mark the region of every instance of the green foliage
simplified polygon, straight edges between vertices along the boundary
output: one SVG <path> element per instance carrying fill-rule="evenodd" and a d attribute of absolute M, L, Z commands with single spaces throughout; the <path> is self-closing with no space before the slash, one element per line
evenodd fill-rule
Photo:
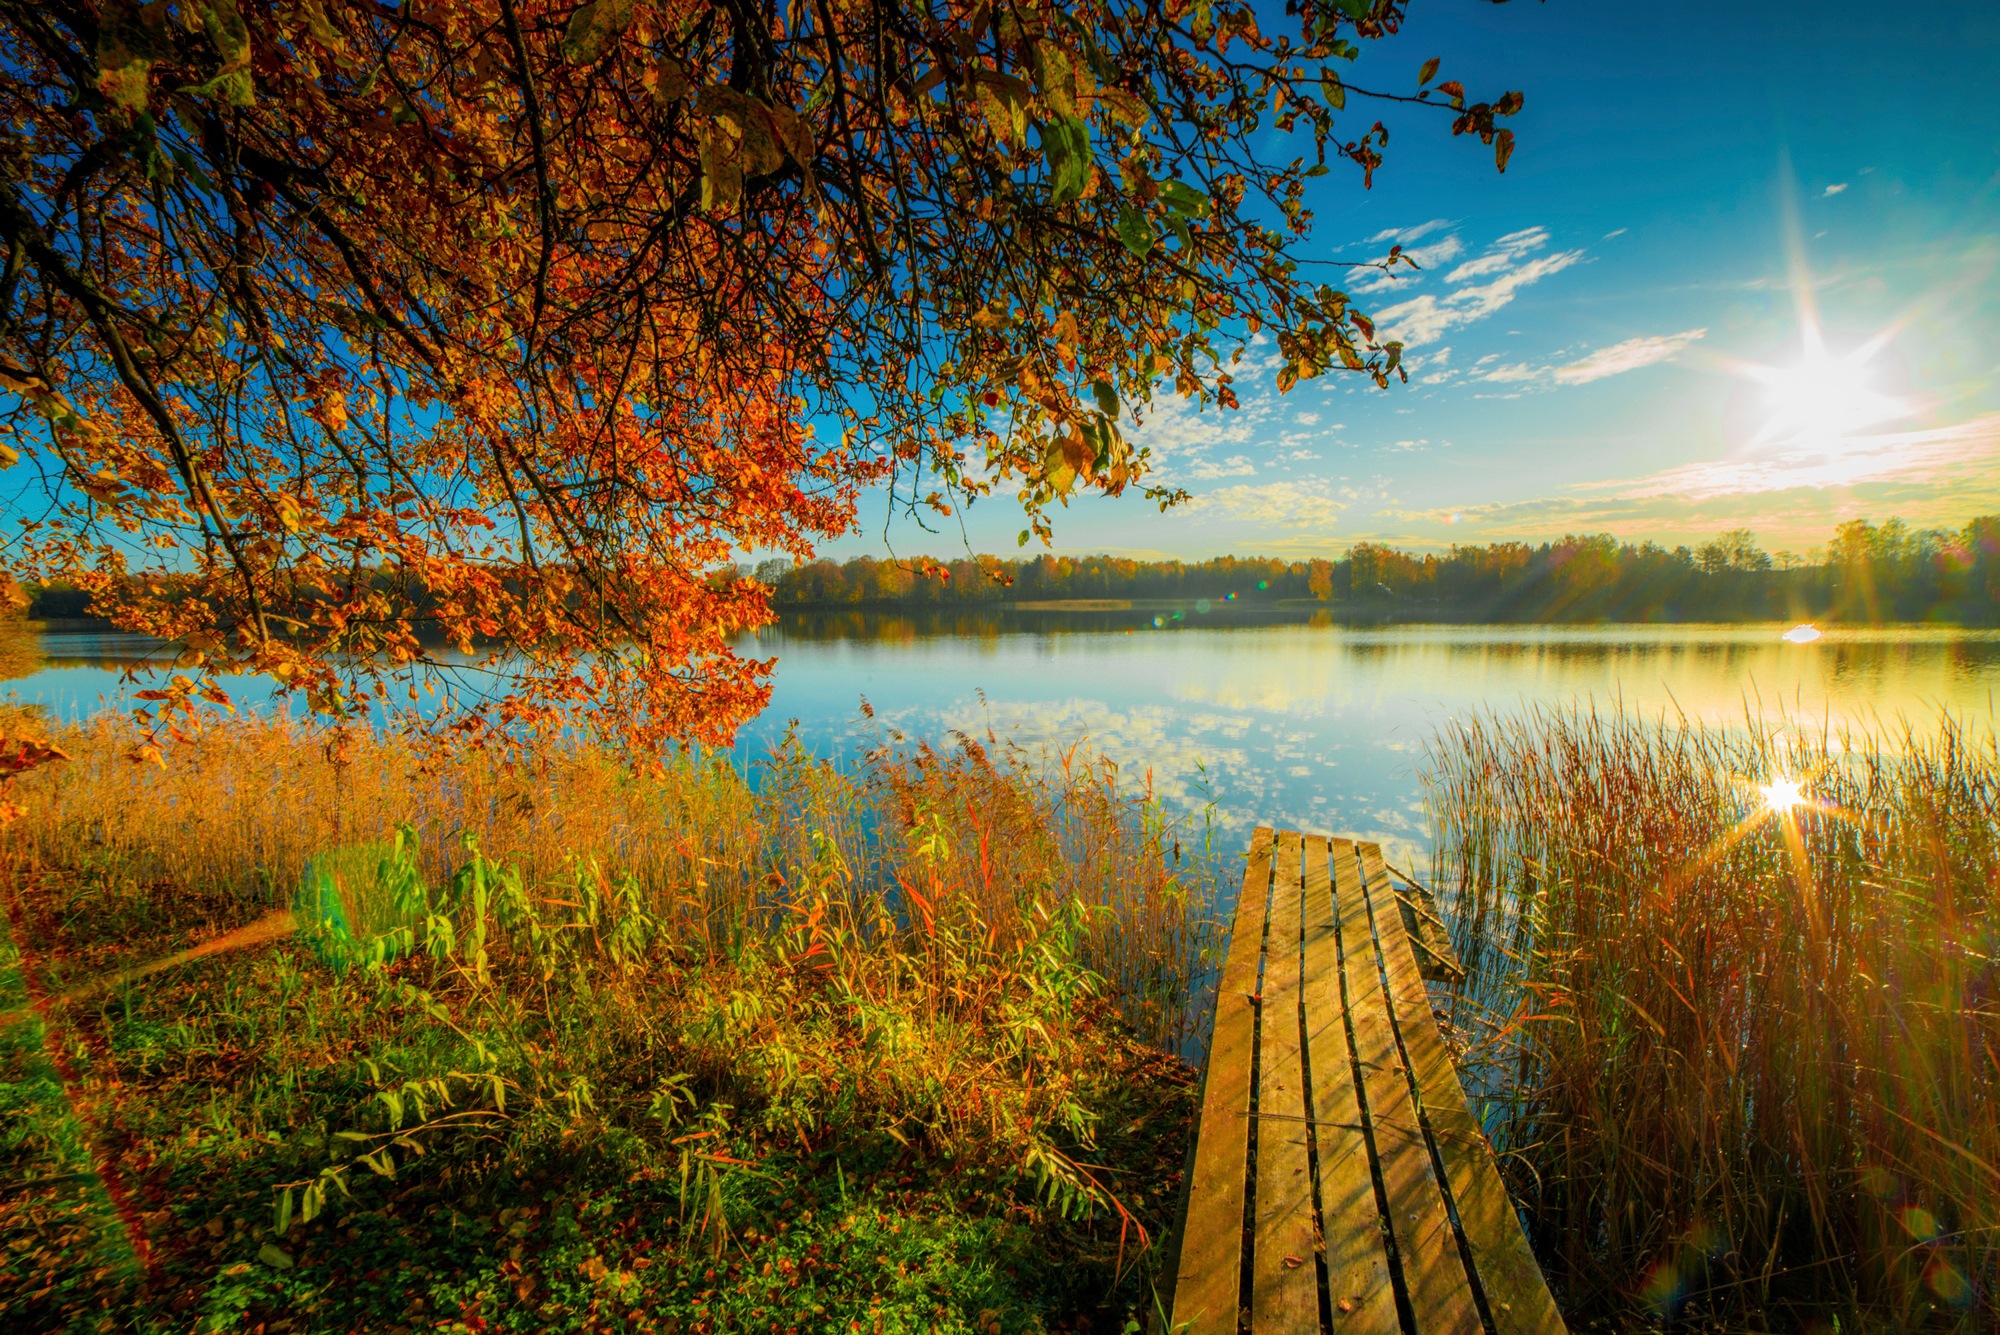
<path fill-rule="evenodd" d="M 315 856 L 306 864 L 293 910 L 300 924 L 300 939 L 335 968 L 380 967 L 414 949 L 420 930 L 431 940 L 433 917 L 429 892 L 414 853 L 415 831 L 402 825 L 390 843 L 372 843 L 333 849 Z"/>

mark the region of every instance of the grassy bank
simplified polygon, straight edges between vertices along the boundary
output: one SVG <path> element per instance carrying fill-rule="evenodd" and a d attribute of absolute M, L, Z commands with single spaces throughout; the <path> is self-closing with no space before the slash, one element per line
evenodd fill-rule
<path fill-rule="evenodd" d="M 1622 715 L 1558 711 L 1448 725 L 1428 757 L 1443 901 L 1477 986 L 1456 1004 L 1455 1023 L 1473 1042 L 1472 1078 L 1493 1093 L 1486 1115 L 1546 1266 L 1568 1309 L 1700 1329 L 1989 1331 L 2000 1327 L 2000 778 L 1992 740 L 1974 742 L 1951 720 L 1888 737 L 1835 737 L 1807 727 L 1650 725 Z"/>
<path fill-rule="evenodd" d="M 59 736 L 74 759 L 11 785 L 27 814 L 6 832 L 8 949 L 0 961 L 0 1321 L 10 1329 L 1111 1331 L 1143 1319 L 1186 1148 L 1194 1072 L 1170 1053 L 1201 1025 L 1213 879 L 1192 838 L 1098 764 L 1040 764 L 989 746 L 883 755 L 845 774 L 783 748 L 754 776 L 712 759 L 681 757 L 650 778 L 582 749 L 513 767 L 492 756 L 428 761 L 392 742 L 244 723 L 215 729 L 163 769 L 131 766 L 117 724 Z"/>

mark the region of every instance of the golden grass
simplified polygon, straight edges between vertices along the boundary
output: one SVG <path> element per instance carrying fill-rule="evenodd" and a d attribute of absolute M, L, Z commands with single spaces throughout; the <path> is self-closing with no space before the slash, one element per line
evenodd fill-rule
<path fill-rule="evenodd" d="M 1455 1015 L 1476 1040 L 1470 1083 L 1488 1092 L 1487 1122 L 1531 1217 L 1537 1246 L 1570 1307 L 1754 1328 L 1800 1328 L 1842 1317 L 1840 1329 L 1995 1328 L 2000 1251 L 2000 754 L 1954 719 L 1866 737 L 1758 723 L 1732 730 L 1579 708 L 1448 724 L 1428 758 L 1441 898 L 1476 984 Z"/>

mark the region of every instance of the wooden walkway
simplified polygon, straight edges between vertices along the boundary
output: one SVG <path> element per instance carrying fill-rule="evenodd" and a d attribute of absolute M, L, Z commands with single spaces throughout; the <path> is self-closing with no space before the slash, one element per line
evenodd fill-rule
<path fill-rule="evenodd" d="M 1459 967 L 1427 895 L 1399 893 L 1376 845 L 1257 829 L 1220 987 L 1173 1302 L 1172 1329 L 1195 1335 L 1292 1335 L 1296 1332 L 1516 1333 L 1565 1331 L 1476 1119 L 1471 1115 L 1431 1010 L 1424 977 L 1452 977 Z"/>

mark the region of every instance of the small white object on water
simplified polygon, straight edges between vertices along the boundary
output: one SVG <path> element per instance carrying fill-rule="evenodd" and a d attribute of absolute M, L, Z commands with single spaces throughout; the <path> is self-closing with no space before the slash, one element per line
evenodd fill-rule
<path fill-rule="evenodd" d="M 1802 623 L 1783 633 L 1781 637 L 1786 643 L 1801 644 L 1814 642 L 1822 637 L 1822 632 L 1810 623 Z"/>

